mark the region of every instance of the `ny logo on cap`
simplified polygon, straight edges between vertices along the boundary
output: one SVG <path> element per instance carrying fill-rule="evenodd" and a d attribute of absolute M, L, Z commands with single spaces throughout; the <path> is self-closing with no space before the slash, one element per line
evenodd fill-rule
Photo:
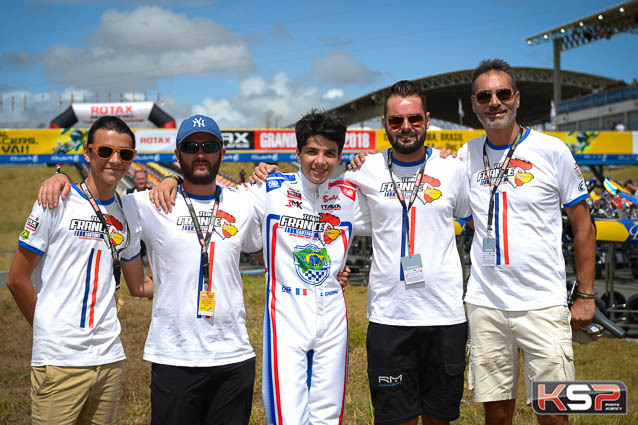
<path fill-rule="evenodd" d="M 206 127 L 205 123 L 203 118 L 197 118 L 193 119 L 193 127 Z"/>

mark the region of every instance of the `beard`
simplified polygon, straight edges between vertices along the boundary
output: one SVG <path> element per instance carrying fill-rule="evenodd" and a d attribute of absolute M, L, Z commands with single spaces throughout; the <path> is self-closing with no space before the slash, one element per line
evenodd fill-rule
<path fill-rule="evenodd" d="M 217 173 L 220 166 L 219 161 L 213 164 L 209 161 L 205 161 L 209 167 L 208 173 L 196 175 L 193 169 L 192 164 L 193 161 L 189 162 L 185 161 L 180 155 L 179 162 L 180 166 L 185 180 L 192 184 L 197 185 L 209 185 L 213 183 L 216 179 Z M 202 160 L 198 160 L 199 162 L 203 162 Z"/>
<path fill-rule="evenodd" d="M 516 118 L 516 109 L 514 108 L 505 107 L 505 111 L 507 112 L 507 115 L 500 119 L 491 121 L 488 119 L 486 114 L 477 114 L 477 117 L 485 129 L 501 130 L 509 127 L 515 122 Z M 493 112 L 492 110 L 488 112 Z"/>
<path fill-rule="evenodd" d="M 398 133 L 395 135 L 391 135 L 386 126 L 386 133 L 388 137 L 390 143 L 393 149 L 398 152 L 406 155 L 411 154 L 416 152 L 423 147 L 426 137 L 427 131 L 425 128 L 422 135 L 421 135 L 415 130 L 411 128 L 407 131 Z M 404 136 L 414 137 L 414 141 L 408 142 L 399 142 L 399 136 Z"/>

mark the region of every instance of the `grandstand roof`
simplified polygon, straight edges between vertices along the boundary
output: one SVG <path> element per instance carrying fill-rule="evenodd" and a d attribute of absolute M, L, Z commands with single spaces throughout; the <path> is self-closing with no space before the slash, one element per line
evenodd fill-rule
<path fill-rule="evenodd" d="M 431 117 L 455 123 L 459 123 L 458 99 L 461 99 L 465 115 L 462 123 L 470 127 L 481 128 L 480 123 L 472 112 L 470 99 L 471 91 L 471 77 L 473 70 L 463 70 L 454 72 L 421 78 L 413 81 L 421 85 L 427 96 L 428 107 Z M 517 117 L 518 122 L 525 125 L 533 125 L 550 121 L 551 102 L 553 95 L 553 69 L 520 67 L 513 67 L 518 89 L 521 93 L 521 104 Z M 383 100 L 390 87 L 386 87 L 330 110 L 343 116 L 347 126 L 383 115 Z M 591 93 L 593 89 L 604 88 L 624 84 L 620 81 L 593 75 L 561 70 L 562 99 L 568 99 Z"/>
<path fill-rule="evenodd" d="M 614 6 L 607 9 L 536 34 L 526 38 L 528 45 L 545 43 L 555 39 L 561 39 L 561 45 L 560 50 L 563 51 L 581 46 L 605 38 L 609 39 L 616 34 L 625 32 L 638 34 L 638 1 L 632 0 Z"/>

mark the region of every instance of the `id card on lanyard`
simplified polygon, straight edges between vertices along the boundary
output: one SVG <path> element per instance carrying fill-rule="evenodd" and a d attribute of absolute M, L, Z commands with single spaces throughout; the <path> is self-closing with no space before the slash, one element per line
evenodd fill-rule
<path fill-rule="evenodd" d="M 387 164 L 389 173 L 397 195 L 397 198 L 401 204 L 406 225 L 407 238 L 408 255 L 401 257 L 401 265 L 406 286 L 409 287 L 416 285 L 421 285 L 425 284 L 422 260 L 419 253 L 412 255 L 410 249 L 411 245 L 410 236 L 410 225 L 408 212 L 414 203 L 423 180 L 424 170 L 427 160 L 427 149 L 425 155 L 424 160 L 415 178 L 414 186 L 410 195 L 409 204 L 406 204 L 405 197 L 399 185 L 395 180 L 392 171 L 392 149 L 389 150 Z"/>
<path fill-rule="evenodd" d="M 493 220 L 496 193 L 505 175 L 505 171 L 509 165 L 514 152 L 520 141 L 524 133 L 524 128 L 521 126 L 518 133 L 509 150 L 503 162 L 493 183 L 490 176 L 491 172 L 486 146 L 487 144 L 487 137 L 483 147 L 483 158 L 485 171 L 488 184 L 492 185 L 488 210 L 488 218 L 486 235 L 482 242 L 482 251 L 481 255 L 482 261 L 482 265 L 492 267 L 496 266 L 496 238 L 494 237 Z"/>
<path fill-rule="evenodd" d="M 219 207 L 220 197 L 220 191 L 219 186 L 216 187 L 215 202 L 211 214 L 211 218 L 207 230 L 206 235 L 203 234 L 189 195 L 182 184 L 181 187 L 182 194 L 192 219 L 201 249 L 201 263 L 203 279 L 203 283 L 202 288 L 199 292 L 198 303 L 198 313 L 196 314 L 209 318 L 214 315 L 215 303 L 215 293 L 212 289 L 210 279 L 209 257 L 208 248 L 212 235 L 213 230 Z"/>

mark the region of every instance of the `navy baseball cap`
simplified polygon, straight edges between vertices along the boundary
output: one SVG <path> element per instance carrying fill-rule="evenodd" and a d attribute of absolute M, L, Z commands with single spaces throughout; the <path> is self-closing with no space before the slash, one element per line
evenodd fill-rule
<path fill-rule="evenodd" d="M 189 136 L 195 133 L 202 132 L 210 134 L 214 136 L 223 144 L 223 138 L 218 125 L 212 118 L 202 115 L 194 115 L 182 121 L 177 134 L 176 145 L 178 145 Z"/>

